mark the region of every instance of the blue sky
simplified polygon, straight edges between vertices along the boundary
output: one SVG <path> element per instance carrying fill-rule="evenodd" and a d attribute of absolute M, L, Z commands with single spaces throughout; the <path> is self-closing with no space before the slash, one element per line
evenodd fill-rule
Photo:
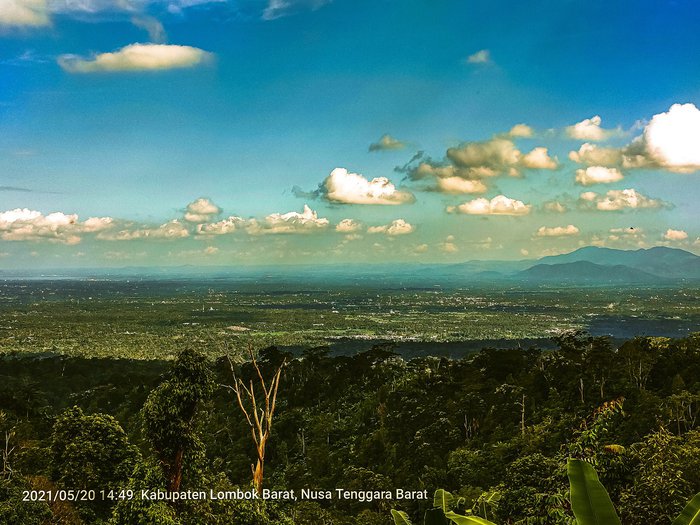
<path fill-rule="evenodd" d="M 700 253 L 698 210 L 700 157 L 700 8 L 689 1 L 452 1 L 274 0 L 266 1 L 147 0 L 0 0 L 0 267 L 153 264 L 256 264 L 264 262 L 418 262 L 531 258 L 593 244 L 628 249 L 665 244 Z"/>

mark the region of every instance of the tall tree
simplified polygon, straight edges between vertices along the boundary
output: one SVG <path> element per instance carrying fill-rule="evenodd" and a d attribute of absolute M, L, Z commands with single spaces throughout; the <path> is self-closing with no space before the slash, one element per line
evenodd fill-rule
<path fill-rule="evenodd" d="M 171 491 L 179 491 L 182 484 L 186 457 L 194 458 L 197 454 L 201 455 L 203 447 L 197 431 L 196 418 L 199 407 L 212 396 L 214 384 L 209 366 L 205 357 L 196 351 L 188 349 L 179 354 L 167 379 L 150 393 L 142 410 L 144 433 L 151 443 L 158 458 L 167 482 L 167 488 Z"/>
<path fill-rule="evenodd" d="M 261 393 L 259 401 L 255 388 L 254 380 L 250 379 L 247 386 L 241 378 L 236 375 L 235 369 L 232 359 L 228 358 L 234 382 L 232 389 L 235 393 L 239 408 L 243 413 L 250 428 L 252 438 L 256 448 L 257 458 L 255 465 L 251 465 L 254 487 L 259 494 L 262 489 L 266 446 L 272 431 L 272 426 L 282 369 L 286 364 L 286 359 L 277 367 L 268 385 L 265 380 L 251 347 L 249 347 L 249 353 Z"/>

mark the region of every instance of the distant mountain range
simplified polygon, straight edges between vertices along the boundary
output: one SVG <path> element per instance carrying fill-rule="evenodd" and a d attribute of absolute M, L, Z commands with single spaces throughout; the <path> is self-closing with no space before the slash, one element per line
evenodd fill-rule
<path fill-rule="evenodd" d="M 537 264 L 517 274 L 521 278 L 529 280 L 578 282 L 658 283 L 682 280 L 700 280 L 700 257 L 684 250 L 665 247 L 659 247 L 626 251 L 596 247 L 584 247 L 573 252 L 561 255 L 545 257 L 539 260 Z"/>
<path fill-rule="evenodd" d="M 613 284 L 620 285 L 669 285 L 687 282 L 700 282 L 700 257 L 684 250 L 665 247 L 633 250 L 620 250 L 597 247 L 585 247 L 569 253 L 532 260 L 501 261 L 493 260 L 477 260 L 454 264 L 400 264 L 257 266 L 210 266 L 142 267 L 42 270 L 27 271 L 11 270 L 0 271 L 0 278 L 79 279 L 89 278 L 115 280 L 136 278 L 142 280 L 182 279 L 186 280 L 213 279 L 254 286 L 296 288 L 309 285 L 315 288 L 342 287 L 397 287 L 406 288 L 445 287 L 460 287 L 468 285 L 546 285 L 583 286 Z"/>

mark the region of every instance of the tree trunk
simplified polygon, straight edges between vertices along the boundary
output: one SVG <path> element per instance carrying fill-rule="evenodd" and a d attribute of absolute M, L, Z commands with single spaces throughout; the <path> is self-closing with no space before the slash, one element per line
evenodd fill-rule
<path fill-rule="evenodd" d="M 255 467 L 253 471 L 253 483 L 255 491 L 260 495 L 262 492 L 263 479 L 264 459 L 259 458 Z"/>
<path fill-rule="evenodd" d="M 169 491 L 174 492 L 179 492 L 182 481 L 183 462 L 184 450 L 183 448 L 180 448 L 176 454 L 174 463 L 172 467 L 171 474 L 168 487 Z"/>

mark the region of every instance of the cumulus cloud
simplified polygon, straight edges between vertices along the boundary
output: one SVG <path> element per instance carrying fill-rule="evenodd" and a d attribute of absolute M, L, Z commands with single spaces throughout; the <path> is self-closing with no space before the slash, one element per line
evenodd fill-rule
<path fill-rule="evenodd" d="M 48 8 L 46 0 L 0 0 L 0 27 L 4 26 L 17 27 L 35 27 L 48 25 L 50 21 L 48 14 Z"/>
<path fill-rule="evenodd" d="M 251 235 L 268 234 L 279 234 L 306 233 L 326 229 L 329 225 L 329 220 L 326 218 L 319 218 L 317 212 L 313 210 L 305 204 L 302 213 L 294 212 L 294 211 L 282 214 L 278 213 L 274 213 L 267 216 L 263 221 L 258 221 L 252 218 L 248 223 L 247 230 Z"/>
<path fill-rule="evenodd" d="M 576 226 L 570 224 L 566 226 L 550 227 L 541 226 L 537 231 L 535 236 L 539 237 L 556 237 L 573 236 L 578 235 L 580 231 Z"/>
<path fill-rule="evenodd" d="M 547 147 L 537 147 L 522 157 L 521 163 L 524 167 L 532 169 L 542 169 L 553 170 L 558 167 L 558 162 L 553 158 L 549 156 Z"/>
<path fill-rule="evenodd" d="M 472 54 L 467 57 L 466 62 L 472 64 L 483 64 L 491 62 L 491 55 L 489 49 L 482 49 Z"/>
<path fill-rule="evenodd" d="M 446 253 L 455 253 L 459 251 L 458 247 L 455 243 L 455 237 L 452 235 L 448 235 L 445 240 L 445 241 L 439 244 L 438 247 L 440 250 Z"/>
<path fill-rule="evenodd" d="M 634 189 L 626 189 L 622 190 L 610 190 L 605 195 L 594 192 L 585 192 L 580 195 L 580 203 L 584 209 L 595 209 L 603 211 L 620 211 L 626 209 L 637 209 L 660 208 L 666 205 L 663 201 L 650 198 L 638 192 Z"/>
<path fill-rule="evenodd" d="M 602 148 L 590 143 L 584 143 L 578 151 L 569 152 L 569 157 L 572 161 L 590 166 L 621 167 L 629 169 L 650 168 L 659 168 L 678 173 L 689 173 L 700 170 L 700 110 L 693 104 L 674 104 L 667 112 L 656 114 L 644 128 L 643 133 L 623 148 Z"/>
<path fill-rule="evenodd" d="M 660 167 L 676 172 L 687 173 L 696 171 L 700 169 L 700 110 L 693 104 L 675 104 L 666 112 L 655 115 L 646 126 L 642 136 L 630 145 L 627 151 L 628 156 L 627 163 L 630 167 Z"/>
<path fill-rule="evenodd" d="M 193 67 L 208 61 L 213 55 L 198 48 L 181 45 L 151 44 L 134 43 L 126 46 L 114 52 L 98 54 L 90 58 L 73 55 L 61 55 L 58 60 L 59 65 L 66 71 L 72 73 L 112 72 L 162 70 Z"/>
<path fill-rule="evenodd" d="M 611 242 L 618 242 L 633 243 L 639 246 L 644 244 L 643 240 L 646 236 L 644 231 L 642 228 L 634 227 L 628 227 L 624 228 L 610 228 L 607 240 Z"/>
<path fill-rule="evenodd" d="M 386 177 L 379 177 L 369 180 L 359 174 L 349 172 L 344 168 L 335 168 L 325 180 L 322 185 L 322 193 L 328 201 L 340 203 L 353 204 L 395 205 L 413 202 L 415 197 L 409 192 L 397 189 Z"/>
<path fill-rule="evenodd" d="M 433 178 L 436 184 L 426 189 L 456 194 L 461 193 L 483 193 L 487 190 L 485 180 L 502 175 L 519 176 L 523 169 L 556 169 L 558 165 L 557 159 L 550 156 L 547 147 L 536 147 L 527 154 L 523 154 L 516 146 L 512 139 L 516 136 L 530 136 L 532 129 L 522 123 L 513 127 L 510 132 L 496 136 L 488 140 L 467 142 L 448 149 L 444 160 L 440 162 L 414 157 L 410 163 L 398 171 L 408 172 L 409 179 L 416 181 Z M 412 165 L 413 161 L 417 161 L 417 165 Z M 472 182 L 460 182 L 459 179 Z"/>
<path fill-rule="evenodd" d="M 566 128 L 566 134 L 572 139 L 588 141 L 602 141 L 606 140 L 615 134 L 616 130 L 606 130 L 601 127 L 602 120 L 601 117 L 596 115 L 596 116 L 584 120 Z"/>
<path fill-rule="evenodd" d="M 437 178 L 436 181 L 438 190 L 444 193 L 457 194 L 479 194 L 487 192 L 487 186 L 480 180 L 472 180 L 466 179 L 456 176 L 449 176 L 451 177 Z"/>
<path fill-rule="evenodd" d="M 620 170 L 616 168 L 610 168 L 602 166 L 590 166 L 585 169 L 580 169 L 576 170 L 576 175 L 575 179 L 576 183 L 585 186 L 594 184 L 609 183 L 616 182 L 622 180 L 624 177 Z"/>
<path fill-rule="evenodd" d="M 222 210 L 210 200 L 206 198 L 199 198 L 188 204 L 186 208 L 184 217 L 187 222 L 198 223 L 208 222 L 215 216 L 221 213 Z"/>
<path fill-rule="evenodd" d="M 101 233 L 97 235 L 97 239 L 108 241 L 128 241 L 148 239 L 171 240 L 184 238 L 189 236 L 189 232 L 186 226 L 180 220 L 175 219 L 156 227 L 146 227 L 126 228 L 118 231 Z"/>
<path fill-rule="evenodd" d="M 611 148 L 603 148 L 587 142 L 580 146 L 579 151 L 570 151 L 569 158 L 574 162 L 591 166 L 599 166 L 612 167 L 619 166 L 622 162 L 623 155 L 619 149 Z"/>
<path fill-rule="evenodd" d="M 354 219 L 347 218 L 342 220 L 336 225 L 335 230 L 342 233 L 351 233 L 359 231 L 362 229 L 362 224 L 358 221 Z"/>
<path fill-rule="evenodd" d="M 532 137 L 534 134 L 534 130 L 529 126 L 525 124 L 521 123 L 522 124 L 517 124 L 513 126 L 507 134 L 507 135 L 511 137 L 526 138 Z"/>
<path fill-rule="evenodd" d="M 412 233 L 415 229 L 414 226 L 403 219 L 396 219 L 387 225 L 375 226 L 367 228 L 367 232 L 371 234 L 380 233 L 384 233 L 390 236 L 398 236 Z"/>
<path fill-rule="evenodd" d="M 0 0 L 0 30 L 4 27 L 13 28 L 33 28 L 47 26 L 51 24 L 50 15 L 50 6 L 47 0 Z"/>
<path fill-rule="evenodd" d="M 113 225 L 113 219 L 106 217 L 92 217 L 81 223 L 78 219 L 78 215 L 56 212 L 45 215 L 39 211 L 21 208 L 0 212 L 0 239 L 7 241 L 46 241 L 67 244 L 77 244 L 82 241 L 80 234 L 99 232 L 110 229 Z"/>
<path fill-rule="evenodd" d="M 377 142 L 370 144 L 369 149 L 370 152 L 380 151 L 397 150 L 405 148 L 406 144 L 388 134 L 384 134 Z"/>
<path fill-rule="evenodd" d="M 449 148 L 446 154 L 448 159 L 456 166 L 462 168 L 488 168 L 495 175 L 517 165 L 520 158 L 521 154 L 512 141 L 505 138 L 497 137 L 490 140 L 481 142 L 469 142 L 461 144 L 459 147 Z"/>
<path fill-rule="evenodd" d="M 668 229 L 665 233 L 663 237 L 665 240 L 674 241 L 681 241 L 685 240 L 689 237 L 686 231 L 680 230 Z"/>
<path fill-rule="evenodd" d="M 231 216 L 216 222 L 197 225 L 197 235 L 204 236 L 223 235 L 231 233 L 242 227 L 245 227 L 248 221 L 240 217 L 235 216 Z"/>
<path fill-rule="evenodd" d="M 509 198 L 503 195 L 499 195 L 490 200 L 486 198 L 480 198 L 466 202 L 457 206 L 451 206 L 446 209 L 450 213 L 457 213 L 477 215 L 525 215 L 530 213 L 531 209 L 531 205 L 525 204 L 521 201 Z"/>

